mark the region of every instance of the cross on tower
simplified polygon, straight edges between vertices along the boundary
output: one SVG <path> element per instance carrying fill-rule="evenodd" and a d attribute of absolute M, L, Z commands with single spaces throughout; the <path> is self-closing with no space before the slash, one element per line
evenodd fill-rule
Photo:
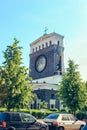
<path fill-rule="evenodd" d="M 45 27 L 43 36 L 44 34 L 44 37 L 47 33 L 48 28 L 46 27 Z"/>

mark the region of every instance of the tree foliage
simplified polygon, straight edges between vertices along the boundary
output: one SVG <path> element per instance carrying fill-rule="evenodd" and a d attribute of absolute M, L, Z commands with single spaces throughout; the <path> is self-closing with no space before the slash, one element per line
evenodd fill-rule
<path fill-rule="evenodd" d="M 87 112 L 87 99 L 85 102 L 85 107 L 84 105 L 83 111 Z M 86 87 L 86 92 L 85 90 L 86 93 L 86 97 L 87 95 L 87 80 L 85 83 Z"/>
<path fill-rule="evenodd" d="M 5 86 L 5 81 L 3 77 L 2 76 L 3 71 L 1 65 L 0 68 L 0 107 L 3 101 L 6 96 L 6 92 L 7 94 Z M 3 99 L 3 97 L 4 97 L 4 98 Z"/>
<path fill-rule="evenodd" d="M 48 103 L 44 101 L 42 101 L 41 103 L 40 101 L 39 108 L 40 109 L 47 109 Z"/>
<path fill-rule="evenodd" d="M 78 65 L 74 63 L 74 61 L 73 60 L 69 60 L 68 63 L 68 67 L 65 74 L 64 75 L 61 82 L 59 88 L 60 86 L 59 92 L 60 98 L 66 106 L 70 109 L 73 114 L 75 114 L 77 110 L 81 109 L 82 108 L 83 108 L 85 103 L 86 97 L 85 89 L 86 89 L 85 83 L 83 83 L 80 77 L 81 77 L 79 71 L 77 71 L 78 69 Z"/>
<path fill-rule="evenodd" d="M 6 97 L 3 102 L 6 106 L 8 110 L 16 108 L 27 108 L 29 107 L 29 103 L 31 102 L 33 97 L 32 90 L 32 86 L 30 84 L 31 79 L 27 76 L 28 74 L 28 69 L 24 66 L 22 64 L 22 47 L 18 46 L 19 42 L 15 37 L 14 40 L 14 44 L 13 42 L 12 46 L 7 46 L 7 49 L 3 52 L 5 60 L 3 63 L 3 68 L 2 66 L 3 70 L 2 77 L 3 78 L 5 82 L 5 86 L 4 86 L 6 90 L 7 94 L 6 92 Z"/>

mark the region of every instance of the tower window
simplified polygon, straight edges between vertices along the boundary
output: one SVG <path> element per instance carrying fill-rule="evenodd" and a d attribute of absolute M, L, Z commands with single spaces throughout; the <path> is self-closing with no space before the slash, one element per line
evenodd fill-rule
<path fill-rule="evenodd" d="M 44 44 L 42 44 L 42 50 L 44 48 Z"/>
<path fill-rule="evenodd" d="M 49 41 L 49 44 L 52 45 L 52 41 Z"/>
<path fill-rule="evenodd" d="M 51 99 L 54 99 L 54 94 L 51 94 Z"/>
<path fill-rule="evenodd" d="M 54 108 L 54 104 L 51 104 L 51 108 Z"/>
<path fill-rule="evenodd" d="M 58 40 L 57 44 L 58 42 L 58 47 L 60 43 Z"/>
<path fill-rule="evenodd" d="M 37 48 L 36 46 L 36 50 L 37 52 Z"/>
<path fill-rule="evenodd" d="M 33 47 L 33 51 L 34 53 L 34 49 Z"/>
<path fill-rule="evenodd" d="M 41 48 L 41 46 L 39 46 L 39 51 Z"/>
<path fill-rule="evenodd" d="M 40 95 L 38 93 L 37 95 L 38 99 L 40 99 Z"/>
<path fill-rule="evenodd" d="M 46 41 L 46 46 L 47 48 L 48 44 Z"/>

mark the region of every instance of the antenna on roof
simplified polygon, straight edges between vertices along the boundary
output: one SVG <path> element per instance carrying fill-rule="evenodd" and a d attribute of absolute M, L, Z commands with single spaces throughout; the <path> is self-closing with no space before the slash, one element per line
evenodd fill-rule
<path fill-rule="evenodd" d="M 48 29 L 49 28 L 45 27 L 43 36 L 47 35 L 47 31 Z"/>

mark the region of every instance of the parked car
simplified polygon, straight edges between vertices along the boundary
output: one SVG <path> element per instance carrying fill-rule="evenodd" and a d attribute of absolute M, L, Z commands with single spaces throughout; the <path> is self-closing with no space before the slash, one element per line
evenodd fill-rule
<path fill-rule="evenodd" d="M 44 122 L 48 124 L 49 126 L 49 130 L 82 130 L 82 128 L 85 124 L 85 122 L 83 121 L 78 120 L 71 114 L 66 114 L 54 113 L 56 114 L 51 114 L 47 116 L 44 120 Z"/>
<path fill-rule="evenodd" d="M 87 125 L 86 123 L 82 129 L 83 130 L 87 130 Z"/>
<path fill-rule="evenodd" d="M 87 130 L 87 114 L 85 114 L 83 118 L 83 121 L 86 122 L 86 123 L 83 128 L 82 130 Z"/>
<path fill-rule="evenodd" d="M 48 125 L 42 121 L 38 120 L 30 114 L 26 113 L 14 112 L 1 112 L 0 115 L 0 130 L 48 130 Z"/>

